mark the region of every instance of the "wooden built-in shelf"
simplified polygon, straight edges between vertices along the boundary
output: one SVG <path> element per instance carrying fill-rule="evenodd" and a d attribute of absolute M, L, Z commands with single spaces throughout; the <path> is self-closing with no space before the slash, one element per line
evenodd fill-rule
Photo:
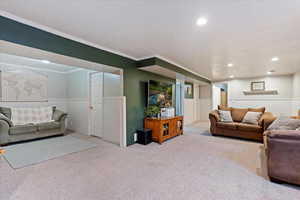
<path fill-rule="evenodd" d="M 246 95 L 277 95 L 278 93 L 278 91 L 276 90 L 265 90 L 261 91 L 244 91 L 242 92 Z"/>
<path fill-rule="evenodd" d="M 147 129 L 151 129 L 152 131 L 152 140 L 161 144 L 163 142 L 166 140 L 182 134 L 183 134 L 183 116 L 175 116 L 177 117 L 167 118 L 145 118 L 144 121 L 144 127 Z"/>

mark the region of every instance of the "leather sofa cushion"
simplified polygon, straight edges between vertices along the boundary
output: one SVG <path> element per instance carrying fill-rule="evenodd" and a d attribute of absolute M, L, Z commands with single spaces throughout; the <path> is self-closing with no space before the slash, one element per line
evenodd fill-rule
<path fill-rule="evenodd" d="M 231 107 L 221 106 L 223 105 L 218 105 L 218 110 L 231 111 L 232 108 Z"/>
<path fill-rule="evenodd" d="M 37 126 L 32 124 L 26 124 L 24 125 L 17 125 L 10 127 L 9 132 L 10 135 L 19 135 L 24 134 L 33 133 L 37 131 Z"/>
<path fill-rule="evenodd" d="M 60 123 L 58 122 L 44 122 L 46 123 L 41 123 L 37 124 L 38 129 L 39 131 L 46 130 L 56 129 L 60 128 Z"/>
<path fill-rule="evenodd" d="M 242 131 L 257 132 L 263 132 L 263 131 L 262 127 L 261 127 L 257 125 L 247 124 L 241 123 L 237 123 L 237 129 Z"/>
<path fill-rule="evenodd" d="M 265 107 L 260 107 L 262 108 L 248 108 L 248 111 L 255 112 L 259 112 L 264 113 L 265 111 Z"/>
<path fill-rule="evenodd" d="M 229 122 L 219 122 L 215 125 L 219 128 L 223 128 L 226 129 L 237 130 L 237 125 L 238 123 L 233 122 L 227 123 Z"/>
<path fill-rule="evenodd" d="M 248 108 L 244 109 L 240 108 L 232 108 L 231 110 L 231 114 L 234 122 L 241 122 L 248 111 Z"/>

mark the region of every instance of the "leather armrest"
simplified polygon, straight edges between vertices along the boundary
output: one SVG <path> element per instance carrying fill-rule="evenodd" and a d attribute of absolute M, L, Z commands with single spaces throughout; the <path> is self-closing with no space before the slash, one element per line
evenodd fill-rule
<path fill-rule="evenodd" d="M 300 140 L 300 131 L 294 130 L 270 130 L 272 131 L 268 131 L 265 133 L 268 138 L 271 139 L 285 139 Z"/>
<path fill-rule="evenodd" d="M 259 121 L 259 125 L 262 126 L 265 131 L 270 125 L 271 125 L 274 120 L 276 120 L 276 118 L 273 114 L 269 112 L 265 112 L 261 117 Z"/>
<path fill-rule="evenodd" d="M 211 119 L 215 119 L 217 122 L 220 121 L 220 116 L 218 111 L 217 110 L 213 110 L 213 111 L 209 113 L 209 118 Z"/>

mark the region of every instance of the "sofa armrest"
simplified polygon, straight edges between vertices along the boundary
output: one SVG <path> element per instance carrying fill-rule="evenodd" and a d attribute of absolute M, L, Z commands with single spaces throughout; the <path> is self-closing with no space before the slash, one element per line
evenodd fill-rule
<path fill-rule="evenodd" d="M 220 121 L 220 116 L 218 110 L 214 110 L 210 112 L 209 115 L 209 119 L 211 120 L 215 120 L 216 122 Z"/>
<path fill-rule="evenodd" d="M 64 117 L 65 119 L 67 115 L 68 114 L 60 110 L 56 109 L 55 110 L 53 113 L 53 120 L 57 121 L 61 121 Z"/>
<path fill-rule="evenodd" d="M 276 139 L 299 140 L 300 143 L 300 131 L 294 130 L 269 130 L 271 131 L 266 131 L 266 133 L 265 133 L 268 139 Z"/>
<path fill-rule="evenodd" d="M 263 127 L 264 130 L 268 130 L 266 129 L 272 124 L 275 119 L 276 121 L 276 117 L 273 114 L 269 112 L 265 112 L 261 117 L 259 121 L 259 125 Z"/>
<path fill-rule="evenodd" d="M 2 120 L 8 123 L 10 127 L 14 125 L 13 124 L 11 120 L 4 115 L 5 114 L 0 113 L 0 120 Z"/>
<path fill-rule="evenodd" d="M 10 127 L 8 123 L 7 122 L 7 121 L 0 119 L 0 145 L 6 144 L 8 143 L 9 133 L 9 127 Z"/>
<path fill-rule="evenodd" d="M 219 123 L 220 119 L 219 112 L 217 110 L 213 110 L 213 111 L 209 113 L 210 126 L 210 130 L 211 134 L 215 134 L 216 133 L 217 123 L 218 121 Z"/>
<path fill-rule="evenodd" d="M 267 162 L 268 174 L 271 178 L 280 180 L 296 184 L 300 184 L 300 156 L 299 158 L 300 152 L 300 131 L 292 130 L 271 130 L 266 132 L 267 140 Z"/>

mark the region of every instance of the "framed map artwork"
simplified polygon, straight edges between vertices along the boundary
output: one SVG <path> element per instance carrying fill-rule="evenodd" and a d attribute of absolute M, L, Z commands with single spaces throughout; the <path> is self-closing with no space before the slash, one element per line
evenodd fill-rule
<path fill-rule="evenodd" d="M 40 74 L 36 72 L 28 70 L 22 70 L 16 69 L 18 70 L 10 70 L 0 71 L 1 79 L 1 101 L 10 102 L 39 102 L 48 101 L 48 78 L 46 75 Z"/>

